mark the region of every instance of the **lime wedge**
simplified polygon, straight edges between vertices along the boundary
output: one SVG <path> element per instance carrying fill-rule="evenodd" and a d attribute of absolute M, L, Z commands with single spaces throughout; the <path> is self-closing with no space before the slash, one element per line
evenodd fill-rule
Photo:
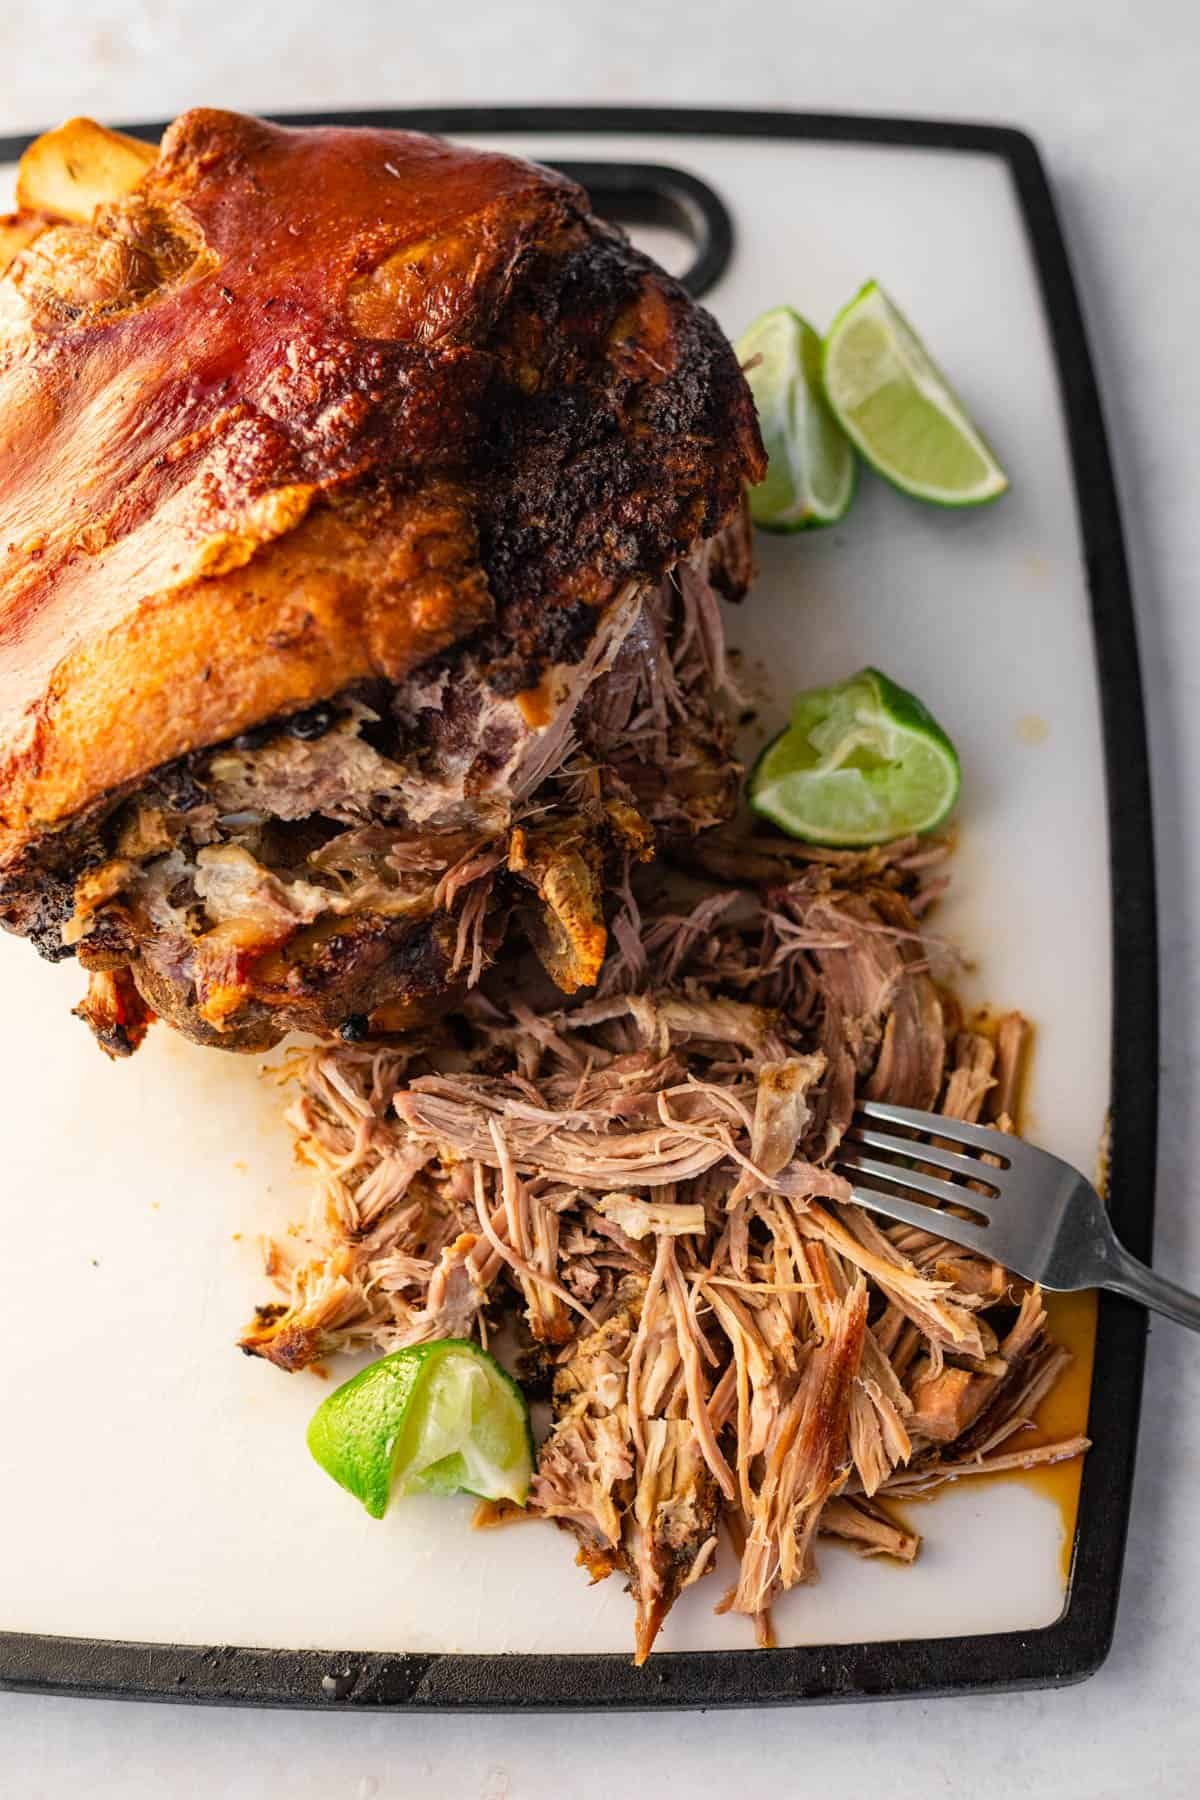
<path fill-rule="evenodd" d="M 748 791 L 751 808 L 791 835 L 818 844 L 841 847 L 867 846 L 936 827 L 947 817 L 959 794 L 961 769 L 952 743 L 918 698 L 869 667 L 840 684 L 803 693 L 794 700 L 791 724 L 765 748 L 751 774 Z"/>
<path fill-rule="evenodd" d="M 946 506 L 961 507 L 990 501 L 1005 492 L 1009 482 L 993 453 L 910 326 L 876 282 L 871 282 L 837 315 L 824 343 L 823 372 L 827 398 L 844 431 L 877 471 L 908 494 Z"/>
<path fill-rule="evenodd" d="M 326 1398 L 310 1422 L 306 1441 L 314 1458 L 331 1477 L 361 1501 L 373 1518 L 383 1517 L 391 1494 L 466 1492 L 489 1500 L 508 1499 L 523 1505 L 532 1476 L 533 1444 L 527 1407 L 518 1385 L 487 1352 L 468 1340 L 445 1340 L 401 1349 L 362 1370 Z"/>
<path fill-rule="evenodd" d="M 755 523 L 765 529 L 787 532 L 833 523 L 844 516 L 852 500 L 855 480 L 855 457 L 824 396 L 821 377 L 821 341 L 814 328 L 790 308 L 782 306 L 762 314 L 736 344 L 739 361 L 748 366 L 746 378 L 754 397 L 769 464 L 765 480 L 750 490 L 750 512 Z"/>

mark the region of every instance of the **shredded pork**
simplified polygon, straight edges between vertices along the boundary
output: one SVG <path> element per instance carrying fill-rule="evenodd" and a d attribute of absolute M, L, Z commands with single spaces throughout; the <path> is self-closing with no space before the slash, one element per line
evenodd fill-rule
<path fill-rule="evenodd" d="M 769 842 L 742 854 L 743 869 L 766 863 L 765 885 L 705 893 L 688 908 L 640 907 L 628 886 L 611 956 L 592 996 L 538 1008 L 513 997 L 518 984 L 483 983 L 452 1028 L 387 1046 L 326 1046 L 302 1053 L 289 1069 L 299 1087 L 288 1114 L 317 1182 L 313 1218 L 269 1253 L 282 1300 L 261 1309 L 242 1346 L 290 1370 L 342 1348 L 392 1349 L 438 1336 L 488 1335 L 514 1313 L 525 1341 L 525 1374 L 550 1377 L 555 1421 L 540 1450 L 530 1507 L 572 1533 L 593 1580 L 621 1571 L 634 1595 L 636 1657 L 644 1661 L 677 1594 L 713 1569 L 722 1523 L 738 1552 L 737 1578 L 719 1607 L 751 1617 L 760 1643 L 771 1642 L 770 1608 L 781 1592 L 813 1579 L 819 1537 L 910 1563 L 921 1539 L 886 1503 L 964 1476 L 1078 1455 L 1084 1440 L 1044 1444 L 1027 1426 L 1069 1358 L 1049 1341 L 1039 1292 L 937 1235 L 874 1218 L 857 1207 L 831 1162 L 860 1094 L 1010 1126 L 1025 1026 L 1012 1014 L 992 1034 L 970 1028 L 930 965 L 945 953 L 917 922 L 942 880 L 943 850 L 909 841 L 846 857 Z M 734 860 L 733 845 L 717 837 L 696 853 Z"/>

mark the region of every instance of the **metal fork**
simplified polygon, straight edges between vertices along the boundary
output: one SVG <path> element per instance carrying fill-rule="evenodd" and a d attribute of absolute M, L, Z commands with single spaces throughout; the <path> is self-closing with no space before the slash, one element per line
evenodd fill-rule
<path fill-rule="evenodd" d="M 1141 1264 L 1118 1241 L 1097 1190 L 1070 1164 L 1011 1135 L 936 1114 L 875 1102 L 859 1104 L 852 1125 L 833 1162 L 852 1182 L 855 1203 L 984 1255 L 1015 1273 L 1052 1291 L 1106 1287 L 1192 1328 L 1200 1330 L 1200 1299 Z M 968 1208 L 973 1218 L 945 1211 L 946 1207 Z"/>

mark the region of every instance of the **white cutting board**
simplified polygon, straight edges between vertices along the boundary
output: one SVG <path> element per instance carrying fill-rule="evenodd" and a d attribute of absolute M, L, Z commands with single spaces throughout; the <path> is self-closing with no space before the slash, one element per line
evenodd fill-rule
<path fill-rule="evenodd" d="M 0 1320 L 0 1628 L 157 1641 L 387 1651 L 628 1651 L 632 1606 L 617 1580 L 589 1589 L 565 1538 L 541 1524 L 472 1535 L 469 1502 L 407 1501 L 376 1524 L 314 1468 L 303 1445 L 306 1420 L 328 1386 L 240 1356 L 232 1345 L 254 1302 L 268 1297 L 254 1237 L 304 1213 L 308 1190 L 258 1062 L 195 1049 L 161 1027 L 129 1064 L 109 1065 L 70 1014 L 82 977 L 6 937 L 0 944 L 4 1286 Z M 819 144 L 583 135 L 500 140 L 500 146 L 548 157 L 661 159 L 704 175 L 728 201 L 738 228 L 733 264 L 708 301 L 731 335 L 767 306 L 788 300 L 822 327 L 865 278 L 877 275 L 912 316 L 992 438 L 1013 478 L 1013 492 L 992 510 L 959 516 L 917 506 L 865 475 L 849 520 L 826 533 L 758 541 L 762 575 L 732 632 L 772 672 L 775 726 L 792 691 L 875 662 L 925 698 L 962 750 L 964 798 L 954 894 L 938 921 L 977 957 L 970 995 L 1024 1008 L 1039 1027 L 1028 1128 L 1046 1146 L 1090 1169 L 1106 1108 L 1110 1012 L 1109 891 L 1097 690 L 1070 471 L 1051 351 L 1007 168 L 989 155 Z M 1020 1484 L 957 1488 L 915 1514 L 927 1540 L 918 1565 L 904 1570 L 821 1546 L 819 1585 L 787 1596 L 774 1613 L 781 1642 L 799 1644 L 1029 1629 L 1056 1619 L 1064 1598 L 1059 1508 Z M 686 1593 L 661 1635 L 667 1649 L 749 1644 L 746 1622 L 712 1615 L 719 1579 Z"/>

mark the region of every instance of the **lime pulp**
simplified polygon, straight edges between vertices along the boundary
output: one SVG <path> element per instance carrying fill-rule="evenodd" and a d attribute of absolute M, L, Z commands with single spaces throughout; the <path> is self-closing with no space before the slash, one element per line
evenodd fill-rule
<path fill-rule="evenodd" d="M 781 306 L 764 313 L 745 331 L 736 348 L 754 398 L 769 466 L 764 481 L 749 490 L 751 517 L 763 529 L 788 532 L 834 523 L 845 515 L 853 498 L 856 457 L 824 396 L 821 373 L 822 340 L 812 326 L 789 307 Z"/>
<path fill-rule="evenodd" d="M 843 430 L 870 464 L 889 481 L 911 495 L 949 507 L 977 505 L 998 497 L 1010 485 L 994 454 L 908 322 L 876 282 L 871 281 L 836 317 L 825 340 L 822 365 L 826 397 Z"/>
<path fill-rule="evenodd" d="M 956 802 L 960 786 L 960 764 L 952 743 L 918 698 L 875 669 L 869 668 L 839 684 L 802 693 L 794 701 L 790 725 L 765 748 L 752 772 L 748 792 L 752 809 L 794 837 L 833 847 L 864 847 L 932 829 L 944 821 Z"/>
<path fill-rule="evenodd" d="M 487 1500 L 507 1499 L 523 1505 L 532 1476 L 533 1446 L 528 1411 L 519 1387 L 493 1357 L 472 1341 L 453 1339 L 404 1348 L 373 1363 L 339 1387 L 322 1402 L 310 1424 L 306 1441 L 314 1458 L 331 1477 L 361 1501 L 372 1517 L 382 1518 L 391 1497 L 423 1491 L 445 1494 L 465 1492 Z"/>

